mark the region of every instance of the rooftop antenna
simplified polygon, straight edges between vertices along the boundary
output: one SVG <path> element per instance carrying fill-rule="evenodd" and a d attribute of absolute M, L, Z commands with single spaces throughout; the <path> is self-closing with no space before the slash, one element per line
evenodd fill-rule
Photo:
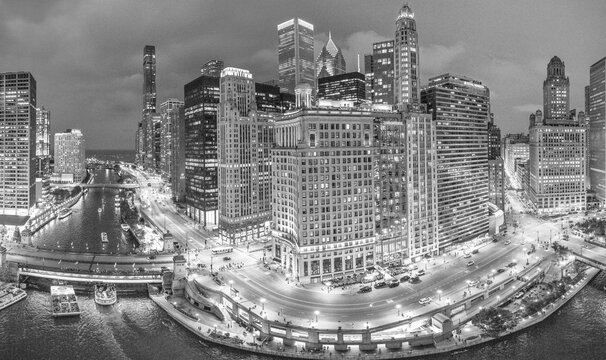
<path fill-rule="evenodd" d="M 360 55 L 358 52 L 357 57 L 357 71 L 360 72 Z"/>

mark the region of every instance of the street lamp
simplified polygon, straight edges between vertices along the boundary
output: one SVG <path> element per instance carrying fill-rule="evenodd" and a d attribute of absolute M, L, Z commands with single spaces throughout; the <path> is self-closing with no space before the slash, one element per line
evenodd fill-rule
<path fill-rule="evenodd" d="M 261 298 L 260 301 L 262 304 L 262 311 L 264 311 L 265 302 L 268 301 L 264 298 Z"/>
<path fill-rule="evenodd" d="M 317 310 L 315 312 L 314 310 L 315 318 L 315 322 L 318 323 L 318 316 L 320 312 Z"/>
<path fill-rule="evenodd" d="M 233 280 L 229 280 L 228 282 L 230 285 L 230 289 L 234 290 L 233 289 L 233 285 L 234 281 Z"/>
<path fill-rule="evenodd" d="M 441 298 L 442 290 L 437 290 L 438 295 L 439 299 L 437 300 L 441 301 Z"/>
<path fill-rule="evenodd" d="M 395 306 L 397 310 L 397 314 L 399 318 L 400 315 L 400 310 L 401 306 L 402 305 L 398 304 Z"/>

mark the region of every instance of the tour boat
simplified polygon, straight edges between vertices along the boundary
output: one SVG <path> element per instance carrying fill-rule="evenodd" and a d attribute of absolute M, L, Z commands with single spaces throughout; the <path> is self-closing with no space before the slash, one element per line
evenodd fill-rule
<path fill-rule="evenodd" d="M 60 210 L 58 216 L 59 219 L 62 219 L 72 214 L 72 210 L 69 208 L 64 208 Z"/>
<path fill-rule="evenodd" d="M 11 284 L 4 284 L 0 282 L 0 310 L 4 309 L 13 304 L 14 304 L 23 299 L 27 296 L 27 293 L 23 290 Z"/>
<path fill-rule="evenodd" d="M 130 229 L 129 225 L 125 223 L 122 223 L 121 226 L 122 230 L 125 231 L 129 231 Z"/>
<path fill-rule="evenodd" d="M 73 287 L 70 285 L 60 285 L 56 286 L 51 286 L 51 309 L 53 317 L 58 317 L 80 315 L 81 312 L 77 300 Z"/>
<path fill-rule="evenodd" d="M 102 232 L 101 235 L 101 242 L 103 243 L 107 243 L 109 242 L 108 237 L 106 232 Z"/>
<path fill-rule="evenodd" d="M 94 286 L 94 300 L 96 304 L 103 305 L 111 305 L 115 304 L 117 300 L 117 296 L 115 286 L 112 284 L 98 284 Z"/>

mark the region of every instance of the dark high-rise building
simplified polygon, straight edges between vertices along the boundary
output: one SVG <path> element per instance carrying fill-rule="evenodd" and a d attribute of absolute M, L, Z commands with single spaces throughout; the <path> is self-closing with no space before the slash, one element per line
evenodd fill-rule
<path fill-rule="evenodd" d="M 170 173 L 172 196 L 178 202 L 185 202 L 185 125 L 184 106 L 182 102 L 178 109 L 178 113 L 175 117 L 171 116 L 172 120 L 170 123 L 171 129 L 171 135 L 172 145 Z"/>
<path fill-rule="evenodd" d="M 556 55 L 550 61 L 547 67 L 547 77 L 543 84 L 543 103 L 544 107 L 543 112 L 544 119 L 548 121 L 557 120 L 565 120 L 569 119 L 569 80 L 565 73 L 565 67 L 564 62 L 560 60 Z"/>
<path fill-rule="evenodd" d="M 501 132 L 494 122 L 494 114 L 491 113 L 488 125 L 488 200 L 502 210 L 505 210 L 504 204 L 505 195 L 504 172 L 504 162 L 501 156 Z"/>
<path fill-rule="evenodd" d="M 263 83 L 255 83 L 255 99 L 258 110 L 270 113 L 282 113 L 295 107 L 295 98 L 294 94 L 284 93 L 280 91 L 280 87 Z"/>
<path fill-rule="evenodd" d="M 278 44 L 278 70 L 280 85 L 282 91 L 294 94 L 295 86 L 305 83 L 315 87 L 314 41 L 314 26 L 310 23 L 298 18 L 293 18 L 278 25 L 277 28 L 279 41 Z"/>
<path fill-rule="evenodd" d="M 362 73 L 356 72 L 347 73 L 320 78 L 318 80 L 318 89 L 317 98 L 320 99 L 354 101 L 354 103 L 360 103 L 366 99 L 365 92 L 365 85 L 366 87 L 365 77 Z"/>
<path fill-rule="evenodd" d="M 0 73 L 0 214 L 0 223 L 18 225 L 25 223 L 25 218 L 11 218 L 10 216 L 28 217 L 35 200 L 36 146 L 36 81 L 30 72 L 10 72 L 8 73 Z"/>
<path fill-rule="evenodd" d="M 374 82 L 373 59 L 373 54 L 366 54 L 364 57 L 364 71 L 366 84 L 365 86 L 366 100 L 373 102 L 374 98 L 374 94 L 373 87 Z"/>
<path fill-rule="evenodd" d="M 220 77 L 224 66 L 224 62 L 220 60 L 210 60 L 202 66 L 201 71 L 201 75 L 209 76 L 214 77 Z"/>
<path fill-rule="evenodd" d="M 219 78 L 202 75 L 184 86 L 185 146 L 185 192 L 186 214 L 195 221 L 209 227 L 217 226 L 218 193 L 217 178 L 217 114 L 219 102 Z"/>
<path fill-rule="evenodd" d="M 402 107 L 419 105 L 419 90 L 420 86 L 419 73 L 419 53 L 416 26 L 416 22 L 414 19 L 414 14 L 406 3 L 400 10 L 399 14 L 396 20 L 396 25 L 394 49 L 394 88 L 395 104 Z"/>
<path fill-rule="evenodd" d="M 488 160 L 492 160 L 496 159 L 501 156 L 501 133 L 500 129 L 494 122 L 494 114 L 490 113 L 490 119 L 488 125 Z"/>
<path fill-rule="evenodd" d="M 467 77 L 445 74 L 429 79 L 429 84 L 422 89 L 421 97 L 434 121 L 437 145 L 437 176 L 439 236 L 441 249 L 446 248 L 455 243 L 469 240 L 487 233 L 489 222 L 486 204 L 488 200 L 488 151 L 487 134 L 490 98 L 488 88 L 479 81 Z"/>
<path fill-rule="evenodd" d="M 346 64 L 341 49 L 335 45 L 331 36 L 331 32 L 329 32 L 329 37 L 327 42 L 321 50 L 316 60 L 316 75 L 317 79 L 325 77 L 343 74 L 346 72 Z"/>
<path fill-rule="evenodd" d="M 50 148 L 50 111 L 42 107 L 36 109 L 36 147 L 37 167 L 36 176 L 41 177 L 49 173 L 50 169 L 50 161 L 51 157 Z"/>
<path fill-rule="evenodd" d="M 143 66 L 143 77 L 144 81 L 143 86 L 143 114 L 156 112 L 156 63 L 155 46 L 147 45 L 144 47 Z"/>
<path fill-rule="evenodd" d="M 589 116 L 590 102 L 590 85 L 586 85 L 584 89 L 585 100 L 584 107 L 585 111 L 584 112 L 586 116 Z"/>
<path fill-rule="evenodd" d="M 389 41 L 378 42 L 373 44 L 372 64 L 373 76 L 373 103 L 382 104 L 394 104 L 394 40 L 387 40 Z"/>
<path fill-rule="evenodd" d="M 588 170 L 590 182 L 590 187 L 595 193 L 599 201 L 603 204 L 606 202 L 606 56 L 590 66 L 590 83 L 588 91 L 588 112 L 585 114 L 589 116 L 588 144 L 589 162 Z"/>

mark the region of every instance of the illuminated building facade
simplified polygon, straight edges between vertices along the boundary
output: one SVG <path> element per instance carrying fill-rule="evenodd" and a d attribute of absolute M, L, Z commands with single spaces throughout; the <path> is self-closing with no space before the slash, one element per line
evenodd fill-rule
<path fill-rule="evenodd" d="M 501 156 L 501 133 L 499 128 L 494 122 L 494 114 L 491 113 L 487 131 L 488 137 L 488 193 L 489 201 L 505 212 L 505 203 L 504 162 L 503 158 Z"/>
<path fill-rule="evenodd" d="M 373 54 L 366 54 L 364 57 L 364 65 L 365 83 L 366 81 L 365 88 L 366 99 L 372 103 L 374 99 L 374 92 L 373 87 L 374 81 Z"/>
<path fill-rule="evenodd" d="M 589 117 L 588 147 L 589 159 L 588 171 L 589 173 L 590 187 L 595 193 L 598 200 L 603 204 L 606 200 L 606 56 L 590 66 L 590 84 L 586 92 L 587 103 L 586 107 L 588 111 L 586 113 Z"/>
<path fill-rule="evenodd" d="M 50 149 L 50 111 L 42 107 L 36 109 L 36 149 L 37 167 L 36 176 L 41 177 L 49 173 L 51 156 Z"/>
<path fill-rule="evenodd" d="M 224 62 L 220 60 L 210 60 L 201 67 L 201 75 L 209 76 L 214 77 L 220 77 L 221 75 L 221 71 L 223 70 L 224 66 Z"/>
<path fill-rule="evenodd" d="M 310 23 L 298 18 L 294 18 L 277 25 L 278 37 L 278 70 L 280 87 L 283 92 L 294 94 L 295 86 L 306 83 L 315 88 L 314 38 L 314 26 Z"/>
<path fill-rule="evenodd" d="M 279 258 L 288 276 L 302 282 L 317 282 L 325 279 L 362 273 L 367 266 L 375 263 L 374 188 L 373 184 L 375 151 L 373 136 L 373 118 L 370 112 L 346 110 L 311 109 L 307 108 L 286 114 L 276 119 L 275 128 L 276 145 L 273 151 L 272 183 L 273 203 L 272 230 L 275 240 L 273 256 Z"/>
<path fill-rule="evenodd" d="M 160 105 L 159 114 L 161 118 L 160 127 L 160 145 L 159 168 L 163 176 L 168 179 L 171 180 L 175 164 L 173 154 L 176 145 L 174 137 L 174 123 L 181 121 L 180 116 L 184 104 L 182 100 L 176 99 L 169 99 Z"/>
<path fill-rule="evenodd" d="M 406 107 L 419 105 L 419 91 L 420 85 L 418 39 L 416 28 L 416 22 L 414 19 L 414 14 L 406 3 L 400 10 L 396 22 L 396 26 L 394 48 L 394 88 L 395 104 Z"/>
<path fill-rule="evenodd" d="M 28 216 L 35 201 L 36 144 L 36 81 L 30 72 L 10 72 L 8 73 L 0 73 L 0 139 L 0 200 L 0 219 L 6 224 L 2 215 Z"/>
<path fill-rule="evenodd" d="M 325 77 L 333 76 L 343 74 L 346 72 L 346 63 L 340 48 L 337 47 L 332 39 L 331 32 L 329 32 L 329 37 L 327 42 L 321 50 L 316 60 L 316 78 L 319 79 Z"/>
<path fill-rule="evenodd" d="M 565 120 L 569 118 L 569 79 L 565 74 L 565 66 L 563 61 L 556 56 L 554 56 L 550 61 L 547 67 L 547 77 L 543 84 L 543 92 L 544 118 L 546 121 L 557 120 Z"/>
<path fill-rule="evenodd" d="M 258 111 L 261 111 L 271 113 L 282 113 L 295 107 L 295 98 L 294 94 L 281 92 L 279 86 L 261 83 L 255 83 L 255 98 Z"/>
<path fill-rule="evenodd" d="M 178 110 L 176 109 L 170 112 L 170 122 L 171 130 L 172 150 L 170 158 L 170 178 L 172 197 L 178 202 L 185 202 L 185 126 L 184 103 L 181 101 L 181 105 L 177 105 Z"/>
<path fill-rule="evenodd" d="M 219 101 L 219 78 L 202 75 L 184 86 L 185 146 L 185 192 L 186 214 L 195 221 L 207 227 L 216 227 L 218 220 L 217 212 L 218 208 L 217 161 L 217 116 Z"/>
<path fill-rule="evenodd" d="M 473 239 L 488 232 L 489 219 L 486 204 L 488 200 L 488 151 L 487 134 L 489 111 L 489 90 L 478 81 L 467 77 L 449 74 L 445 74 L 429 79 L 429 84 L 422 90 L 421 97 L 434 121 L 437 145 L 437 177 L 439 233 L 440 249 L 446 249 L 453 244 Z"/>
<path fill-rule="evenodd" d="M 317 97 L 318 99 L 339 100 L 348 100 L 358 104 L 364 101 L 366 97 L 365 92 L 366 83 L 364 75 L 358 72 L 351 72 L 337 75 L 320 78 L 318 80 L 318 90 Z"/>
<path fill-rule="evenodd" d="M 156 63 L 155 46 L 147 45 L 144 47 L 143 66 L 143 102 L 142 119 L 138 127 L 136 145 L 136 161 L 138 165 L 148 167 L 155 166 L 155 158 L 150 150 L 154 148 L 153 141 L 154 121 L 151 117 L 156 111 Z"/>
<path fill-rule="evenodd" d="M 529 157 L 529 139 L 527 134 L 508 134 L 503 138 L 502 145 L 502 156 L 504 161 L 505 171 L 512 175 L 516 173 L 516 164 L 528 161 Z"/>
<path fill-rule="evenodd" d="M 387 41 L 373 43 L 372 65 L 373 75 L 373 81 L 372 85 L 373 93 L 373 103 L 380 104 L 394 104 L 394 40 L 389 40 Z"/>
<path fill-rule="evenodd" d="M 85 179 L 86 175 L 85 152 L 85 140 L 82 132 L 78 129 L 68 129 L 62 133 L 55 133 L 54 138 L 54 162 L 55 160 L 53 180 L 56 182 L 69 183 L 78 183 Z"/>

